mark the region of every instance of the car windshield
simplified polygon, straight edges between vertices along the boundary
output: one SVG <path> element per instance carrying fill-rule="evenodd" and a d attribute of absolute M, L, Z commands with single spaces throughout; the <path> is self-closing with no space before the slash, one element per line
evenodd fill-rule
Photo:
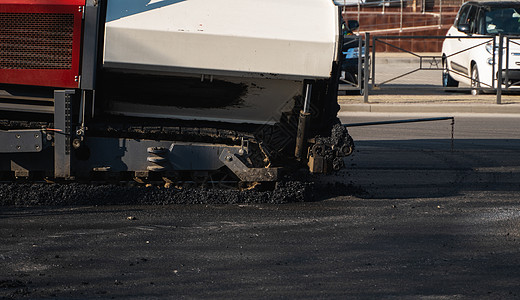
<path fill-rule="evenodd" d="M 484 28 L 484 34 L 498 34 L 500 33 L 505 34 L 516 35 L 520 35 L 520 5 L 519 7 L 499 8 L 492 8 L 488 11 L 485 12 L 484 19 L 481 21 L 485 21 Z"/>

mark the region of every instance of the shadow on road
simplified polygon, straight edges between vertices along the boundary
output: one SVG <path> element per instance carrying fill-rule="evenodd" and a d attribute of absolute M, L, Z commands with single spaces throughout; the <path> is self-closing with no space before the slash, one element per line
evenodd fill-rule
<path fill-rule="evenodd" d="M 336 180 L 357 187 L 365 192 L 355 195 L 364 198 L 394 198 L 441 197 L 461 195 L 468 191 L 520 191 L 520 140 L 516 139 L 505 140 L 483 139 L 457 139 L 453 141 L 453 150 L 451 139 L 423 139 L 421 140 L 396 140 L 358 141 L 356 153 L 347 161 L 347 170 L 334 176 Z"/>

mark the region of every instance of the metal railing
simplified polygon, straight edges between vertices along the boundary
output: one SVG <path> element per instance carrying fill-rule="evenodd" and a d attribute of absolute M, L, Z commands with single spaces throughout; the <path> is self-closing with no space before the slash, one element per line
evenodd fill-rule
<path fill-rule="evenodd" d="M 432 91 L 442 90 L 447 91 L 470 91 L 475 90 L 496 93 L 496 103 L 501 104 L 502 91 L 511 91 L 515 87 L 520 92 L 520 59 L 517 63 L 519 69 L 513 68 L 510 59 L 513 45 L 520 49 L 520 36 L 501 35 L 478 36 L 372 36 L 367 32 L 364 37 L 365 57 L 359 60 L 359 68 L 357 77 L 364 79 L 356 85 L 364 92 L 364 102 L 368 103 L 370 95 L 373 91 L 384 89 L 402 89 L 402 86 L 392 86 L 391 83 L 421 71 L 441 71 L 464 78 L 471 82 L 469 87 L 437 86 L 431 84 L 420 86 L 413 86 L 413 90 Z M 412 69 L 383 80 L 379 82 L 376 80 L 378 75 L 376 55 L 376 47 L 379 42 L 386 46 L 411 56 L 418 63 Z M 469 47 L 457 51 L 446 56 L 438 55 L 425 55 L 407 50 L 395 44 L 395 40 L 418 40 L 423 41 L 427 39 L 459 39 L 474 40 Z M 486 77 L 472 78 L 471 70 L 456 70 L 448 67 L 447 63 L 453 58 L 465 54 L 478 47 L 487 47 L 495 50 L 488 50 L 490 57 L 486 63 L 491 66 L 491 78 L 484 79 Z M 513 55 L 520 56 L 520 50 Z"/>

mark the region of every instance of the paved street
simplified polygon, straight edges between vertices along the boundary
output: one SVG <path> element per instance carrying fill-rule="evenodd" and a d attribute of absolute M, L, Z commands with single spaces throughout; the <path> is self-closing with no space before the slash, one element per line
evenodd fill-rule
<path fill-rule="evenodd" d="M 0 208 L 0 298 L 39 298 L 82 299 L 131 298 L 142 299 L 165 298 L 234 298 L 429 299 L 512 299 L 520 297 L 520 205 L 518 201 L 520 186 L 520 134 L 517 130 L 520 118 L 474 115 L 456 116 L 454 148 L 451 148 L 451 128 L 450 121 L 352 128 L 351 133 L 357 142 L 357 151 L 347 162 L 349 169 L 322 181 L 350 184 L 349 188 L 335 184 L 315 202 L 275 205 L 66 207 Z M 351 114 L 342 114 L 345 123 L 421 117 L 425 115 Z"/>
<path fill-rule="evenodd" d="M 517 129 L 520 125 L 520 116 L 513 115 L 503 116 L 475 114 L 385 114 L 363 113 L 342 113 L 344 123 L 354 123 L 375 121 L 409 119 L 425 117 L 434 117 L 455 116 L 455 120 L 452 143 L 451 136 L 451 120 L 421 123 L 358 127 L 351 128 L 350 133 L 357 142 L 357 153 L 350 160 L 350 167 L 348 173 L 354 184 L 366 187 L 377 197 L 404 197 L 454 196 L 466 191 L 483 190 L 499 190 L 503 189 L 518 191 L 520 187 L 520 134 Z"/>

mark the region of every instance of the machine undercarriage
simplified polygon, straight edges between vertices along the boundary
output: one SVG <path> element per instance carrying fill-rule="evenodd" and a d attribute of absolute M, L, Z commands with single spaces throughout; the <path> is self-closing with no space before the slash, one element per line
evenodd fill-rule
<path fill-rule="evenodd" d="M 231 29 L 211 25 L 222 17 L 216 15 L 209 19 L 199 13 L 201 29 L 191 32 L 185 28 L 169 32 L 162 27 L 160 18 L 166 11 L 173 14 L 186 8 L 197 9 L 190 3 L 173 3 L 143 8 L 137 2 L 74 0 L 67 4 L 59 1 L 47 0 L 37 4 L 23 4 L 10 0 L 1 0 L 0 5 L 0 19 L 20 17 L 20 26 L 30 28 L 39 25 L 46 34 L 44 45 L 25 38 L 17 26 L 4 26 L 0 31 L 11 39 L 1 45 L 4 55 L 0 65 L 0 106 L 0 174 L 4 180 L 19 179 L 56 181 L 134 181 L 142 183 L 161 182 L 171 185 L 181 182 L 241 182 L 248 186 L 257 182 L 277 182 L 284 171 L 307 167 L 311 173 L 326 173 L 343 168 L 343 157 L 351 154 L 354 146 L 351 138 L 336 117 L 339 107 L 336 99 L 339 62 L 338 10 L 327 0 L 308 8 L 309 14 L 321 8 L 324 18 L 334 18 L 321 25 L 324 36 L 330 30 L 330 42 L 301 40 L 300 46 L 331 51 L 321 58 L 317 52 L 313 62 L 296 54 L 284 66 L 272 65 L 270 73 L 262 69 L 272 58 L 267 50 L 261 51 L 265 43 L 275 48 L 281 46 L 276 39 L 260 42 L 260 38 L 248 36 L 242 42 Z M 172 53 L 184 59 L 178 66 L 174 56 L 166 58 L 142 56 L 142 49 L 162 49 L 164 42 L 151 37 L 151 33 L 180 40 L 173 43 L 195 43 L 194 39 L 227 40 L 240 48 L 208 55 L 213 57 L 205 65 L 190 54 L 190 50 L 173 49 Z M 45 52 L 48 47 L 70 47 L 70 65 L 66 71 L 59 73 L 60 69 L 25 67 L 24 62 L 33 59 L 44 60 L 67 52 Z M 144 36 L 149 44 L 131 45 L 137 41 L 128 36 L 116 37 L 116 33 L 140 33 L 146 29 L 149 34 Z M 47 20 L 50 11 L 56 15 L 71 15 L 70 19 L 54 24 Z M 71 71 L 76 80 L 45 81 L 45 77 L 68 76 Z M 155 17 L 161 30 L 141 23 Z M 133 14 L 113 16 L 124 7 L 134 9 Z M 55 44 L 56 36 L 69 36 L 70 43 Z M 63 33 L 63 22 L 69 22 L 70 34 Z M 298 49 L 286 48 L 288 55 Z M 256 59 L 250 65 L 243 59 Z M 279 22 L 287 22 L 286 15 Z M 233 58 L 243 61 L 239 65 Z"/>

